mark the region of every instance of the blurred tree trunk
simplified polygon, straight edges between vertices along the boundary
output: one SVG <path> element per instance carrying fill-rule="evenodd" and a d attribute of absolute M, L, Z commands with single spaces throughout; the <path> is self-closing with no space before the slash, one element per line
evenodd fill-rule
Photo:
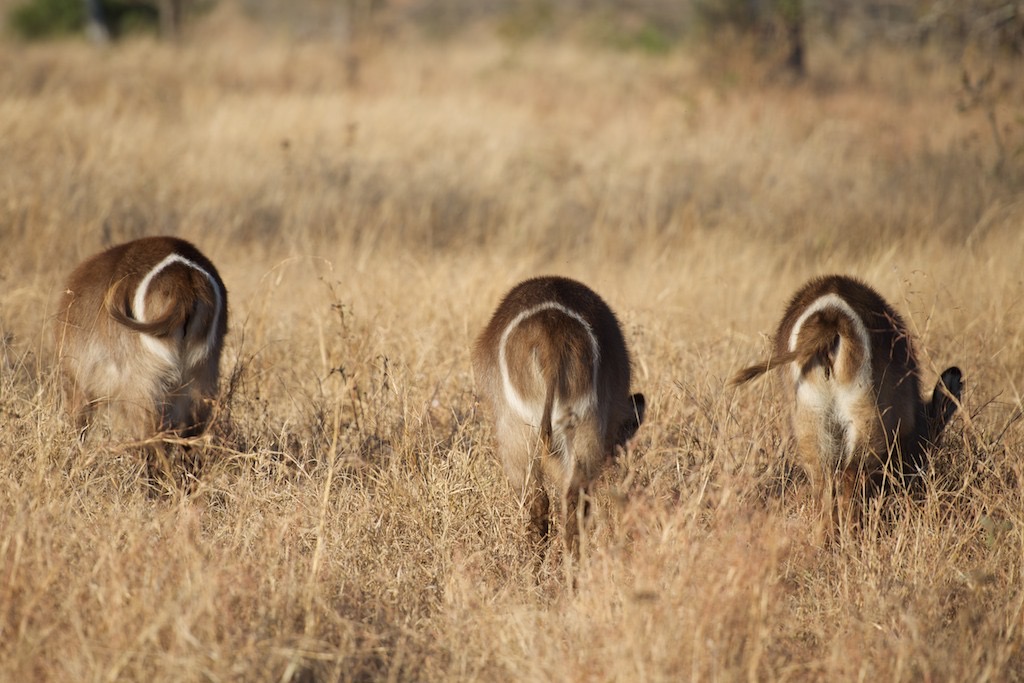
<path fill-rule="evenodd" d="M 778 0 L 778 10 L 782 18 L 788 43 L 788 55 L 785 62 L 787 69 L 796 76 L 803 77 L 806 73 L 805 48 L 805 16 L 803 4 L 803 0 Z"/>
<path fill-rule="evenodd" d="M 179 35 L 181 24 L 182 0 L 157 0 L 157 7 L 159 15 L 159 25 L 161 38 L 176 40 Z"/>
<path fill-rule="evenodd" d="M 162 38 L 173 40 L 177 38 L 180 32 L 183 0 L 154 0 L 150 2 L 139 2 L 138 4 L 154 6 L 158 14 L 159 30 Z M 94 42 L 101 43 L 108 43 L 112 37 L 112 31 L 102 4 L 102 0 L 84 0 L 86 8 L 87 24 L 87 33 Z"/>
<path fill-rule="evenodd" d="M 88 36 L 93 42 L 101 44 L 109 43 L 111 36 L 100 0 L 85 0 L 87 22 L 86 31 Z"/>

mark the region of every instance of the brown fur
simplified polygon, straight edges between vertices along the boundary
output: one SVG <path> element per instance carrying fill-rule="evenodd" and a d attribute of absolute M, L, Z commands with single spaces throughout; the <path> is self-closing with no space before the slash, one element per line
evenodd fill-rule
<path fill-rule="evenodd" d="M 861 492 L 871 494 L 891 482 L 907 485 L 916 479 L 925 466 L 927 447 L 937 441 L 955 411 L 962 385 L 960 369 L 946 369 L 926 401 L 921 395 L 918 363 L 906 325 L 895 311 L 868 285 L 843 275 L 812 279 L 791 299 L 775 336 L 772 358 L 738 372 L 731 382 L 740 385 L 772 369 L 786 366 L 798 368 L 798 372 L 784 371 L 784 381 L 793 400 L 793 426 L 800 463 L 826 509 L 841 518 L 851 515 Z M 840 309 L 829 306 L 806 317 L 792 351 L 789 347 L 792 332 L 802 314 L 820 297 L 833 293 L 846 302 L 864 326 L 871 348 L 865 349 L 856 331 L 856 321 Z M 836 397 L 845 391 L 848 423 L 842 422 L 832 410 L 798 399 L 798 388 L 805 386 L 816 395 Z M 866 386 L 859 390 L 857 373 L 868 350 L 872 358 Z M 856 435 L 851 449 L 848 439 L 850 432 Z"/>
<path fill-rule="evenodd" d="M 564 539 L 570 553 L 578 548 L 577 506 L 579 498 L 617 448 L 625 445 L 643 421 L 645 405 L 642 394 L 629 395 L 631 376 L 629 354 L 619 325 L 612 311 L 598 295 L 580 283 L 560 277 L 543 277 L 524 281 L 508 293 L 475 343 L 473 360 L 478 386 L 493 412 L 499 456 L 509 480 L 528 512 L 534 538 L 542 549 L 549 529 L 549 503 L 544 484 L 545 476 L 557 483 L 561 494 Z M 522 319 L 507 335 L 506 353 L 509 381 L 538 419 L 533 423 L 527 422 L 506 397 L 499 356 L 500 339 L 518 315 L 552 301 L 575 313 L 591 326 L 600 356 L 595 360 L 592 340 L 581 322 L 559 309 L 546 308 Z M 587 396 L 596 395 L 596 402 L 588 406 Z M 598 360 L 595 387 L 594 361 Z"/>
<path fill-rule="evenodd" d="M 227 293 L 214 265 L 189 242 L 169 237 L 152 237 L 116 246 L 86 260 L 73 271 L 60 298 L 54 334 L 65 381 L 66 406 L 83 435 L 95 407 L 106 403 L 135 436 L 145 439 L 163 432 L 189 438 L 205 429 L 219 380 L 219 361 L 227 326 Z M 135 293 L 146 274 L 172 253 L 196 264 L 214 279 L 181 262 L 170 263 L 151 279 L 145 300 L 146 320 L 137 319 L 133 307 Z M 162 359 L 144 345 L 143 334 L 166 351 Z M 219 291 L 220 311 L 216 308 Z"/>

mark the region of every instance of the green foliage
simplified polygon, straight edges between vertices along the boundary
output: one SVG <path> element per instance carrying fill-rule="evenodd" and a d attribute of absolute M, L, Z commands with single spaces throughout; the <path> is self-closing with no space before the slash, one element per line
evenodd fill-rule
<path fill-rule="evenodd" d="M 16 34 L 26 39 L 41 39 L 79 32 L 85 24 L 85 12 L 81 0 L 29 0 L 14 7 L 10 12 L 8 18 L 9 24 Z"/>
<path fill-rule="evenodd" d="M 805 0 L 775 0 L 775 9 L 777 13 L 786 24 L 790 24 L 797 23 L 803 20 L 804 16 L 803 5 Z"/>
<path fill-rule="evenodd" d="M 9 15 L 9 23 L 16 35 L 28 40 L 39 40 L 70 35 L 82 31 L 88 21 L 82 0 L 27 0 L 12 9 Z M 102 10 L 111 31 L 116 36 L 139 33 L 156 33 L 159 23 L 159 14 L 155 4 L 125 0 L 107 0 L 101 3 Z"/>
<path fill-rule="evenodd" d="M 744 32 L 752 30 L 758 26 L 760 19 L 759 13 L 749 0 L 698 0 L 695 4 L 696 12 L 701 24 L 709 30 L 714 31 L 731 28 Z"/>
<path fill-rule="evenodd" d="M 551 0 L 527 0 L 517 3 L 505 13 L 498 23 L 498 33 L 506 39 L 515 42 L 519 42 L 536 37 L 552 27 L 554 20 L 554 7 Z"/>
<path fill-rule="evenodd" d="M 588 33 L 591 41 L 601 46 L 626 51 L 636 51 L 652 55 L 662 55 L 668 53 L 678 38 L 667 28 L 653 21 L 631 22 L 623 22 L 617 17 L 607 14 L 602 14 L 590 22 Z"/>
<path fill-rule="evenodd" d="M 663 54 L 668 52 L 671 46 L 671 42 L 668 36 L 656 26 L 650 25 L 645 25 L 630 36 L 624 47 L 637 49 L 650 54 Z"/>
<path fill-rule="evenodd" d="M 123 0 L 108 0 L 102 3 L 104 14 L 115 36 L 143 33 L 157 33 L 159 29 L 159 13 L 155 5 Z"/>
<path fill-rule="evenodd" d="M 695 5 L 696 15 L 703 27 L 712 32 L 727 29 L 731 29 L 743 33 L 761 30 L 777 21 L 787 26 L 802 23 L 805 17 L 805 0 L 696 0 Z"/>
<path fill-rule="evenodd" d="M 978 46 L 997 50 L 1016 57 L 1024 57 L 1024 4 L 1003 0 L 975 0 L 971 2 L 937 4 L 921 14 L 917 28 L 921 38 L 936 38 L 956 44 L 972 43 Z"/>

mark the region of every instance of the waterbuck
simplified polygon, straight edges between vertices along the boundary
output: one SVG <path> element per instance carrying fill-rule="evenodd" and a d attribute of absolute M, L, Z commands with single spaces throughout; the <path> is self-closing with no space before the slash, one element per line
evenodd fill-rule
<path fill-rule="evenodd" d="M 567 553 L 578 553 L 577 507 L 581 496 L 608 459 L 635 434 L 644 418 L 645 404 L 643 394 L 630 394 L 631 362 L 618 321 L 608 306 L 595 292 L 578 282 L 560 277 L 541 277 L 521 282 L 506 295 L 474 345 L 473 363 L 478 385 L 493 412 L 498 454 L 508 478 L 529 516 L 529 526 L 537 549 L 542 553 L 549 533 L 549 499 L 545 489 L 545 476 L 557 484 L 561 494 L 562 527 Z"/>
<path fill-rule="evenodd" d="M 152 237 L 129 242 L 109 249 L 84 261 L 72 272 L 61 295 L 55 327 L 55 340 L 63 373 L 67 407 L 83 438 L 95 407 L 105 403 L 138 438 L 146 439 L 162 433 L 191 438 L 205 429 L 218 388 L 219 362 L 227 326 L 227 294 L 216 268 L 199 250 L 185 240 L 169 237 Z"/>
<path fill-rule="evenodd" d="M 740 385 L 776 368 L 782 368 L 789 395 L 793 397 L 792 418 L 799 461 L 820 500 L 823 514 L 832 516 L 829 534 L 841 520 L 854 519 L 863 496 L 878 492 L 888 481 L 907 485 L 919 478 L 926 464 L 926 448 L 935 444 L 958 407 L 962 385 L 962 372 L 954 366 L 944 371 L 927 400 L 922 398 L 918 363 L 907 327 L 897 313 L 870 286 L 849 277 L 834 275 L 812 279 L 794 295 L 779 325 L 770 359 L 736 373 L 731 383 Z"/>

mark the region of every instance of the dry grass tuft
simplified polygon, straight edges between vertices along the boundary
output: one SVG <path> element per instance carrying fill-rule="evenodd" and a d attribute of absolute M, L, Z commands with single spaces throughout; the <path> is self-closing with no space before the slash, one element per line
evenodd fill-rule
<path fill-rule="evenodd" d="M 1022 452 L 1024 176 L 996 164 L 985 111 L 957 111 L 958 66 L 890 54 L 846 61 L 826 48 L 807 87 L 750 83 L 679 52 L 660 59 L 562 46 L 390 45 L 363 54 L 358 85 L 348 83 L 336 45 L 270 39 L 218 16 L 215 41 L 199 34 L 178 48 L 139 39 L 102 52 L 78 43 L 0 49 L 0 453 L 0 680 L 703 680 L 712 679 L 1019 680 L 1024 669 Z M 783 398 L 769 381 L 729 391 L 726 378 L 760 355 L 789 295 L 812 274 L 843 271 L 869 280 L 911 320 L 923 353 L 927 386 L 947 364 L 960 364 L 968 382 L 963 411 L 934 460 L 929 492 L 919 500 L 894 498 L 872 508 L 863 534 L 828 547 L 815 546 L 801 476 L 791 468 Z M 75 263 L 110 243 L 160 232 L 191 238 L 218 264 L 232 305 L 220 414 L 203 449 L 206 465 L 192 495 L 147 496 L 138 455 L 101 427 L 80 447 L 60 413 L 48 328 L 58 288 Z M 474 401 L 468 346 L 502 293 L 524 276 L 556 272 L 588 282 L 619 312 L 650 407 L 635 449 L 602 476 L 574 587 L 556 550 L 535 573 L 515 508 Z M 1007 75 L 1000 107 L 1020 106 L 1023 82 Z"/>

